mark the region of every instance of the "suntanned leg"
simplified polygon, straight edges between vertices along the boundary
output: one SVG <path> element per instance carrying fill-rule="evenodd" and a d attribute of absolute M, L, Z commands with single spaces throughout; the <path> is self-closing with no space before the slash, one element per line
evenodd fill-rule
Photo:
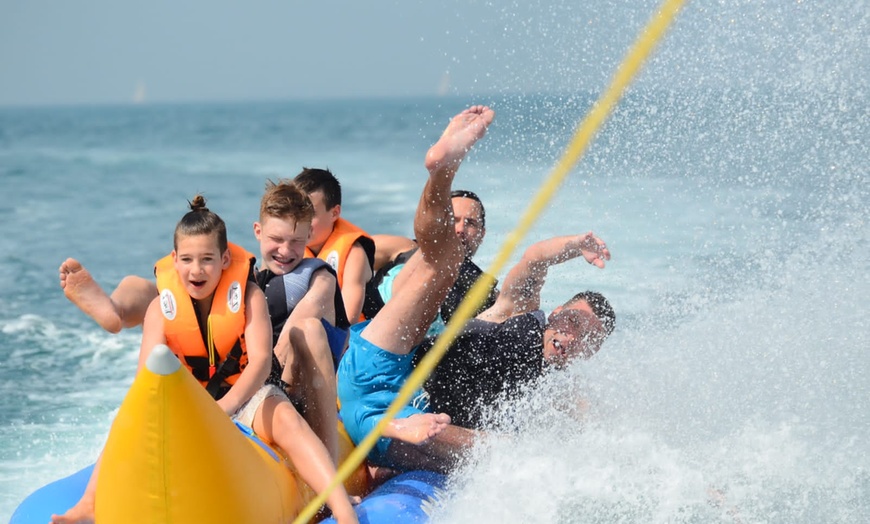
<path fill-rule="evenodd" d="M 429 175 L 416 211 L 414 223 L 415 236 L 420 249 L 402 269 L 397 277 L 393 297 L 375 317 L 362 333 L 363 338 L 388 351 L 399 354 L 406 354 L 420 342 L 456 276 L 464 255 L 464 249 L 455 232 L 452 212 L 451 185 L 460 164 L 470 149 L 485 133 L 494 116 L 494 112 L 486 106 L 472 106 L 453 118 L 438 141 L 428 151 L 425 162 Z"/>
<path fill-rule="evenodd" d="M 382 349 L 400 355 L 408 354 L 420 342 L 457 275 L 466 251 L 455 232 L 450 192 L 453 180 L 460 164 L 473 144 L 483 136 L 495 113 L 485 106 L 473 106 L 453 118 L 436 144 L 431 147 L 426 156 L 426 165 L 429 175 L 415 214 L 414 228 L 419 249 L 403 267 L 394 284 L 392 297 L 360 335 Z M 396 463 L 409 470 L 418 467 L 433 470 L 448 470 L 473 441 L 473 432 L 449 424 L 451 418 L 443 414 L 418 414 L 391 422 L 383 435 L 394 438 L 386 453 Z"/>
<path fill-rule="evenodd" d="M 140 277 L 130 276 L 125 277 L 109 297 L 79 261 L 68 257 L 59 268 L 60 285 L 66 297 L 107 331 L 111 333 L 118 333 L 122 329 L 136 326 L 142 323 L 149 304 L 157 295 L 156 284 Z"/>
<path fill-rule="evenodd" d="M 336 469 L 323 444 L 291 404 L 281 397 L 272 396 L 266 399 L 256 413 L 253 423 L 253 428 L 260 437 L 277 445 L 286 453 L 304 481 L 318 493 L 322 493 L 336 475 Z M 351 505 L 349 495 L 340 483 L 337 488 L 328 496 L 327 503 L 338 523 L 357 523 L 357 517 Z"/>
<path fill-rule="evenodd" d="M 96 481 L 101 459 L 98 458 L 81 499 L 75 505 L 62 515 L 51 514 L 50 524 L 93 524 L 95 520 L 95 503 Z"/>
<path fill-rule="evenodd" d="M 323 442 L 334 464 L 338 463 L 339 450 L 337 424 L 337 396 L 336 381 L 333 361 L 326 333 L 319 319 L 307 317 L 297 326 L 291 326 L 289 332 L 290 343 L 297 357 L 296 375 L 281 377 L 292 387 L 300 391 L 305 408 L 304 417 L 314 432 Z"/>
<path fill-rule="evenodd" d="M 94 499 L 92 495 L 81 499 L 71 508 L 67 512 L 62 515 L 51 514 L 50 524 L 91 524 L 95 522 L 94 518 L 95 512 Z"/>
<path fill-rule="evenodd" d="M 141 325 L 144 321 L 145 315 L 151 302 L 158 296 L 158 290 L 155 282 L 136 276 L 131 275 L 123 278 L 110 297 L 120 313 L 123 328 L 125 329 Z"/>

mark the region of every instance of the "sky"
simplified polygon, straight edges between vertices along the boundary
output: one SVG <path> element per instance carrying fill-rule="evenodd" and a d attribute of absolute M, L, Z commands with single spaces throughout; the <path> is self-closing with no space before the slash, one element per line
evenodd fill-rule
<path fill-rule="evenodd" d="M 123 103 L 138 99 L 146 101 L 182 101 L 434 95 L 438 93 L 534 89 L 545 83 L 535 78 L 534 63 L 550 57 L 534 56 L 558 28 L 551 23 L 566 8 L 554 2 L 487 2 L 475 0 L 418 0 L 320 1 L 316 2 L 197 0 L 179 1 L 119 2 L 115 0 L 0 0 L 0 105 Z M 613 6 L 602 15 L 589 8 L 568 14 L 578 23 L 594 26 L 588 37 L 612 32 Z M 628 42 L 653 8 L 635 9 L 641 18 L 625 27 L 623 41 Z M 656 4 L 641 1 L 589 2 L 617 6 Z M 519 82 L 518 72 L 527 68 L 532 75 Z M 587 75 L 601 68 L 589 63 Z"/>
<path fill-rule="evenodd" d="M 0 0 L 0 106 L 97 104 L 427 96 L 440 94 L 515 93 L 587 90 L 600 91 L 639 32 L 660 4 L 653 0 L 403 0 L 322 0 L 318 2 L 201 0 L 130 2 L 111 0 Z M 830 13 L 816 3 L 799 0 L 690 0 L 648 68 L 648 75 L 659 82 L 714 85 L 751 78 L 794 76 L 820 77 L 814 67 L 830 67 L 830 60 L 813 62 L 810 57 L 841 51 L 848 71 L 867 72 L 867 9 L 865 1 L 847 2 Z M 832 49 L 828 35 L 842 35 L 842 24 L 851 24 L 854 34 L 839 48 Z"/>

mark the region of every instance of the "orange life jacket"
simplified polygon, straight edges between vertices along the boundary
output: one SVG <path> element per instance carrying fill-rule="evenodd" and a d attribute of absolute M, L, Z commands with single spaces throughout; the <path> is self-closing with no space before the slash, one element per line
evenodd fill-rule
<path fill-rule="evenodd" d="M 357 226 L 340 217 L 334 223 L 334 229 L 316 256 L 307 246 L 305 250 L 305 257 L 319 258 L 327 262 L 336 272 L 338 285 L 340 289 L 343 282 L 343 270 L 353 244 L 359 241 L 366 253 L 370 267 L 374 267 L 374 242 L 366 232 Z"/>
<path fill-rule="evenodd" d="M 244 338 L 245 322 L 245 299 L 246 287 L 253 263 L 253 255 L 237 245 L 228 244 L 231 257 L 230 266 L 222 272 L 221 278 L 215 292 L 208 318 L 207 332 L 213 343 L 211 356 L 201 330 L 193 304 L 175 268 L 172 256 L 168 255 L 157 262 L 155 268 L 161 307 L 164 318 L 164 329 L 167 345 L 210 393 L 217 398 L 219 388 L 225 390 L 234 383 L 247 364 L 247 354 Z M 218 378 L 213 379 L 219 369 Z"/>

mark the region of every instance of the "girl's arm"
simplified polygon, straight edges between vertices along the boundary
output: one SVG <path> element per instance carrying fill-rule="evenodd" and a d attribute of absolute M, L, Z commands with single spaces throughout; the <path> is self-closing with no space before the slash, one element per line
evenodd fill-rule
<path fill-rule="evenodd" d="M 137 373 L 144 365 L 147 358 L 154 347 L 159 344 L 166 344 L 163 315 L 160 308 L 160 299 L 159 296 L 153 299 L 148 306 L 144 317 L 142 337 L 140 346 L 139 359 L 137 369 Z"/>
<path fill-rule="evenodd" d="M 245 300 L 246 322 L 245 335 L 248 363 L 233 386 L 218 403 L 227 414 L 232 415 L 262 387 L 268 377 L 271 368 L 272 342 L 272 333 L 270 320 L 264 294 L 256 285 L 248 284 L 246 291 Z"/>

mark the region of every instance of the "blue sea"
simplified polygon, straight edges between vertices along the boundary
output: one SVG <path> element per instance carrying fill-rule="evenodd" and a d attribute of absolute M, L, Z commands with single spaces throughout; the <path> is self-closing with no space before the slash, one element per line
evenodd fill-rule
<path fill-rule="evenodd" d="M 839 19 L 839 33 L 801 26 L 821 51 L 850 49 L 865 58 L 863 71 L 839 69 L 837 53 L 818 55 L 810 68 L 754 73 L 736 85 L 670 85 L 656 65 L 629 92 L 519 247 L 549 236 L 593 231 L 606 241 L 614 257 L 603 271 L 576 260 L 552 269 L 542 299 L 547 310 L 579 290 L 595 288 L 609 297 L 618 314 L 617 330 L 597 356 L 556 375 L 500 415 L 509 430 L 479 445 L 433 510 L 433 522 L 865 522 L 870 506 L 870 268 L 868 171 L 870 135 L 866 37 L 867 8 L 860 17 Z M 487 207 L 487 235 L 476 260 L 484 267 L 491 263 L 598 95 L 598 88 L 558 94 L 499 94 L 453 97 L 69 107 L 0 108 L 0 522 L 31 492 L 94 461 L 135 371 L 140 330 L 107 335 L 62 296 L 56 269 L 66 257 L 77 257 L 109 291 L 127 274 L 151 277 L 153 263 L 171 249 L 173 227 L 194 195 L 201 192 L 229 225 L 230 239 L 257 253 L 252 229 L 265 181 L 294 176 L 303 167 L 329 167 L 343 183 L 342 215 L 372 233 L 411 234 L 411 220 L 426 174 L 422 158 L 452 115 L 471 103 L 489 103 L 497 112 L 496 122 L 462 167 L 454 187 L 477 191 Z M 561 408 L 580 397 L 592 406 L 582 421 Z M 795 41 L 768 40 L 768 52 L 791 49 Z"/>

